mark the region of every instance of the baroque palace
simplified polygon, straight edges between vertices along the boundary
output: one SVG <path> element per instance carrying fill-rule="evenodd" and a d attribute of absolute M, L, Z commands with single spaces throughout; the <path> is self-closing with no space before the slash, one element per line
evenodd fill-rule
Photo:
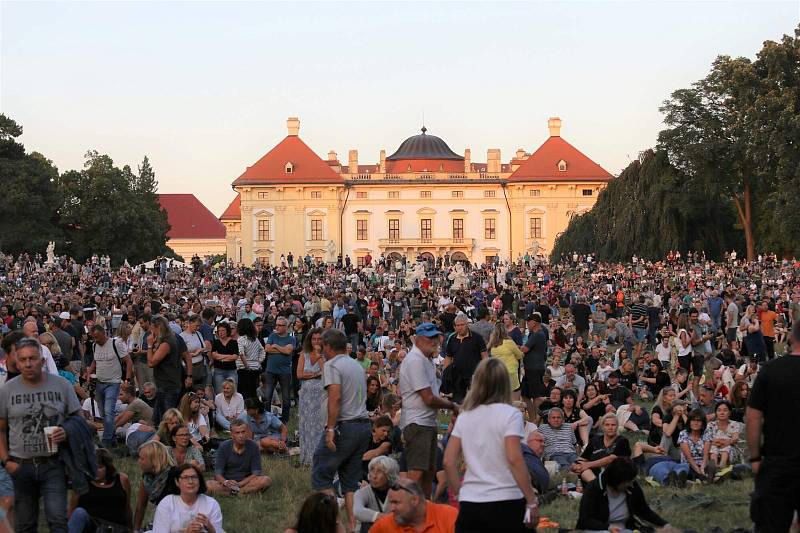
<path fill-rule="evenodd" d="M 287 120 L 288 135 L 231 184 L 238 195 L 219 219 L 225 225 L 227 257 L 237 263 L 276 262 L 291 252 L 297 260 L 309 254 L 318 260 L 331 260 L 340 254 L 361 265 L 365 256 L 438 258 L 447 255 L 452 259 L 481 263 L 549 253 L 557 236 L 564 230 L 572 216 L 592 208 L 600 190 L 614 177 L 561 137 L 561 119 L 552 117 L 548 122 L 549 138 L 531 154 L 520 148 L 509 162 L 502 163 L 500 149 L 488 149 L 485 162 L 474 162 L 469 148 L 461 155 L 453 152 L 441 138 L 427 133 L 426 129 L 402 142 L 393 155 L 381 150 L 378 164 L 360 165 L 357 150 L 350 150 L 345 163 L 332 150 L 324 160 L 299 138 L 299 119 L 292 117 Z"/>

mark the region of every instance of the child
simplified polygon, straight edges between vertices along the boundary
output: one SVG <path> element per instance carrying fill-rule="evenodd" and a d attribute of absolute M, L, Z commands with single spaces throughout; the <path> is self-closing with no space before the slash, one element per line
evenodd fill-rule
<path fill-rule="evenodd" d="M 609 374 L 614 370 L 610 364 L 608 357 L 604 356 L 599 359 L 599 362 L 596 374 L 599 381 L 606 382 Z"/>

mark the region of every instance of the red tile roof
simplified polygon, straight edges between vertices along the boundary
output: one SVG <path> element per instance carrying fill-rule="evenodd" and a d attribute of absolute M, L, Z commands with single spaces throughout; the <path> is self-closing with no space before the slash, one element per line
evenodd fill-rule
<path fill-rule="evenodd" d="M 167 234 L 168 238 L 189 239 L 224 239 L 226 235 L 225 226 L 192 194 L 158 194 L 159 200 L 162 207 L 167 211 L 169 223 L 171 227 Z"/>
<path fill-rule="evenodd" d="M 509 181 L 564 181 L 590 179 L 606 181 L 612 179 L 612 175 L 566 141 L 561 136 L 551 136 L 509 177 Z M 567 163 L 566 171 L 558 171 L 558 162 L 562 159 Z"/>
<path fill-rule="evenodd" d="M 343 179 L 296 135 L 289 135 L 279 143 L 234 181 L 234 185 L 240 185 L 270 183 L 342 183 Z M 285 167 L 287 162 L 292 162 L 294 171 L 290 174 L 286 174 Z"/>
<path fill-rule="evenodd" d="M 236 196 L 225 210 L 221 216 L 219 217 L 220 221 L 229 220 L 241 220 L 241 197 L 237 194 Z"/>

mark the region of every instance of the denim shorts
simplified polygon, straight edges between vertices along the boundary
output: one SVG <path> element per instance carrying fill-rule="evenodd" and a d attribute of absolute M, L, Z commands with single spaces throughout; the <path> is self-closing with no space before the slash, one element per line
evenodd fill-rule
<path fill-rule="evenodd" d="M 336 428 L 335 440 L 336 452 L 330 451 L 326 444 L 326 432 L 323 432 L 313 456 L 311 481 L 313 490 L 323 490 L 333 488 L 334 475 L 338 472 L 342 493 L 354 492 L 358 489 L 362 474 L 362 456 L 367 451 L 369 440 L 371 436 L 371 424 L 366 421 L 355 423 L 340 423 Z"/>
<path fill-rule="evenodd" d="M 647 332 L 645 328 L 632 328 L 634 336 L 634 338 L 637 343 L 646 341 Z"/>
<path fill-rule="evenodd" d="M 14 490 L 13 481 L 8 473 L 4 468 L 0 468 L 0 497 L 14 496 Z"/>

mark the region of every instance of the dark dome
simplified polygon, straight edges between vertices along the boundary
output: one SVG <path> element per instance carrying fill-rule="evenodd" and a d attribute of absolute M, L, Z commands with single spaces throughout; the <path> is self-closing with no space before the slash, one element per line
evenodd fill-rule
<path fill-rule="evenodd" d="M 436 136 L 426 134 L 427 129 L 423 126 L 421 134 L 410 137 L 402 143 L 395 153 L 385 159 L 390 161 L 403 160 L 427 159 L 437 160 L 464 160 L 464 158 L 453 152 L 443 140 Z"/>

